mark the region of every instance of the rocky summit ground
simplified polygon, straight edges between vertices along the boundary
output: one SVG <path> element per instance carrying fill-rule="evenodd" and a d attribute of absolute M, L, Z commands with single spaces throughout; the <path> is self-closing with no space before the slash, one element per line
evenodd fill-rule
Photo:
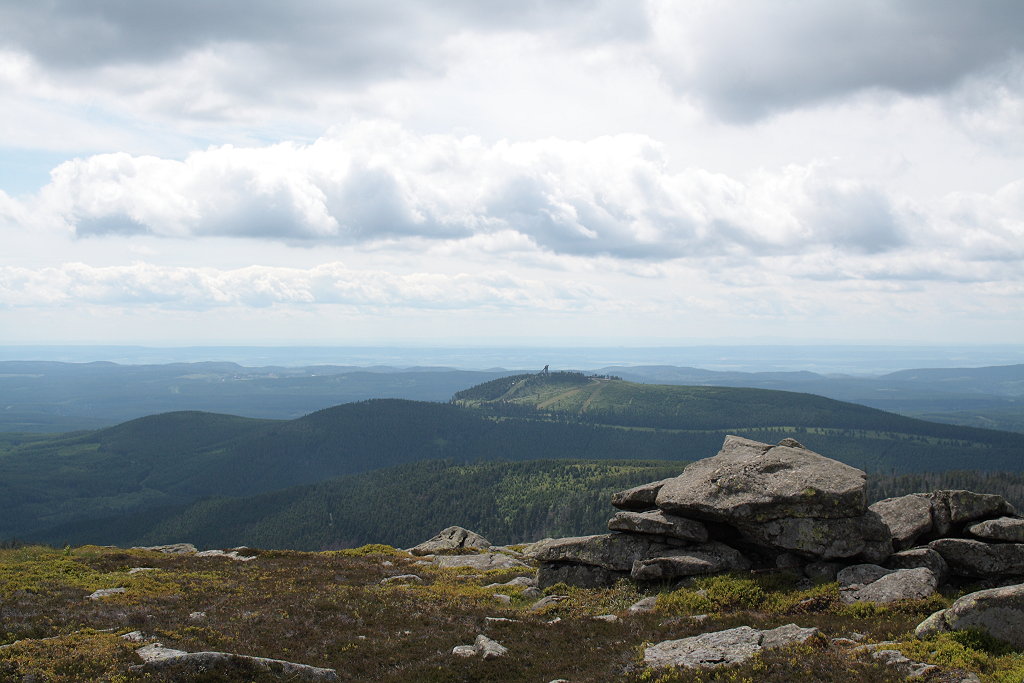
<path fill-rule="evenodd" d="M 443 552 L 425 557 L 383 546 L 315 553 L 242 549 L 218 553 L 174 552 L 90 546 L 61 549 L 31 546 L 0 550 L 0 681 L 318 680 L 367 681 L 818 681 L 900 681 L 916 671 L 926 681 L 1020 681 L 1024 673 L 1024 657 L 1005 645 L 968 631 L 943 633 L 921 640 L 914 638 L 915 626 L 935 611 L 950 605 L 955 594 L 884 604 L 842 602 L 838 583 L 811 583 L 786 572 L 730 574 L 689 579 L 683 585 L 653 584 L 643 588 L 625 580 L 606 588 L 573 588 L 560 583 L 539 591 L 534 585 L 536 565 L 513 548 L 484 550 L 479 567 L 448 567 Z M 657 643 L 724 631 L 734 641 L 754 635 L 756 644 L 739 663 L 711 668 L 660 668 L 656 658 L 677 645 L 654 647 Z M 799 643 L 770 648 L 762 632 L 779 627 L 820 630 Z M 183 653 L 231 654 L 188 659 Z"/>

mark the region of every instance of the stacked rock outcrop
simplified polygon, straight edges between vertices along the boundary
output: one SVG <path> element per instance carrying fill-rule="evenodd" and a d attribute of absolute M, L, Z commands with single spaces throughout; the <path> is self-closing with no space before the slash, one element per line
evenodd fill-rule
<path fill-rule="evenodd" d="M 950 577 L 1024 576 L 1024 519 L 1017 518 L 1012 507 L 1000 496 L 960 491 L 940 491 L 885 500 L 867 506 L 865 472 L 815 453 L 791 438 L 772 445 L 728 435 L 718 455 L 689 464 L 679 476 L 615 493 L 611 504 L 620 510 L 609 521 L 610 534 L 548 540 L 536 544 L 531 553 L 540 562 L 539 583 L 542 588 L 560 582 L 584 586 L 605 585 L 625 576 L 637 581 L 658 581 L 726 571 L 773 568 L 802 569 L 808 577 L 834 578 L 842 568 L 857 565 L 877 568 L 857 573 L 894 585 L 914 578 L 917 586 L 935 586 Z M 865 595 L 875 595 L 868 583 L 850 584 Z"/>

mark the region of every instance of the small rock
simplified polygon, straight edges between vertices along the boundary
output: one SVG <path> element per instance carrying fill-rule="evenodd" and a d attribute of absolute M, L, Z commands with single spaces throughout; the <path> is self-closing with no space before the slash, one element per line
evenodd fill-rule
<path fill-rule="evenodd" d="M 541 590 L 535 587 L 530 587 L 523 590 L 521 594 L 524 598 L 531 599 L 537 599 L 542 598 L 543 594 Z"/>
<path fill-rule="evenodd" d="M 551 605 L 567 600 L 569 596 L 561 595 L 549 595 L 539 600 L 532 605 L 530 609 L 532 611 L 539 611 Z"/>
<path fill-rule="evenodd" d="M 512 600 L 510 596 L 500 593 L 496 593 L 491 596 L 498 601 L 506 605 L 511 604 Z"/>
<path fill-rule="evenodd" d="M 491 589 L 503 587 L 513 587 L 518 586 L 529 587 L 537 585 L 537 581 L 534 577 L 520 576 L 521 577 L 516 577 L 505 583 L 492 583 L 484 586 L 485 589 Z"/>
<path fill-rule="evenodd" d="M 620 619 L 617 615 L 611 614 L 606 614 L 593 617 L 594 619 L 610 623 L 614 623 L 619 621 Z"/>
<path fill-rule="evenodd" d="M 146 638 L 142 631 L 135 630 L 121 635 L 120 638 L 126 641 L 136 643 L 144 642 Z"/>
<path fill-rule="evenodd" d="M 628 612 L 632 614 L 640 614 L 653 612 L 657 604 L 658 596 L 651 596 L 640 600 L 639 600 L 628 608 Z"/>
<path fill-rule="evenodd" d="M 393 567 L 394 563 L 393 562 L 388 560 L 384 560 L 383 562 L 382 560 L 381 566 L 386 567 Z"/>
<path fill-rule="evenodd" d="M 383 578 L 380 582 L 381 585 L 386 585 L 394 583 L 417 584 L 422 584 L 423 580 L 421 577 L 415 574 L 405 574 Z"/>
<path fill-rule="evenodd" d="M 154 571 L 159 571 L 159 568 L 149 567 L 136 567 L 128 569 L 127 573 L 130 575 L 143 572 Z"/>
<path fill-rule="evenodd" d="M 938 666 L 915 661 L 910 659 L 897 650 L 877 650 L 871 654 L 873 659 L 880 661 L 896 670 L 908 679 L 921 678 L 939 670 Z"/>
<path fill-rule="evenodd" d="M 188 617 L 189 620 L 196 621 L 205 619 L 207 615 L 206 612 L 200 611 L 194 611 L 189 614 Z"/>
<path fill-rule="evenodd" d="M 123 587 L 100 589 L 87 596 L 88 599 L 95 600 L 100 599 L 117 594 L 125 593 L 127 589 Z"/>
<path fill-rule="evenodd" d="M 256 559 L 256 556 L 243 556 L 237 551 L 233 550 L 226 552 L 222 550 L 211 549 L 195 553 L 195 557 L 222 557 L 237 561 L 248 562 Z"/>
<path fill-rule="evenodd" d="M 472 645 L 458 645 L 453 648 L 452 654 L 456 656 L 465 658 L 474 657 L 477 653 L 476 648 Z"/>
<path fill-rule="evenodd" d="M 505 617 L 484 617 L 485 625 L 493 625 L 505 623 L 519 623 L 519 620 Z"/>
<path fill-rule="evenodd" d="M 476 650 L 484 660 L 492 660 L 506 655 L 508 651 L 506 647 L 484 635 L 480 634 L 476 638 L 474 645 Z"/>

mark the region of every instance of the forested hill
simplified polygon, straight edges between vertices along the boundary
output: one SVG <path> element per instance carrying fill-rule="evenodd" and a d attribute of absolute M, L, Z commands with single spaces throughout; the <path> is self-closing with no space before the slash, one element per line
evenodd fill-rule
<path fill-rule="evenodd" d="M 496 379 L 455 394 L 452 403 L 477 409 L 493 415 L 556 416 L 597 424 L 668 429 L 711 430 L 773 427 L 783 425 L 806 429 L 827 428 L 922 436 L 1020 447 L 1024 442 L 1021 434 L 928 422 L 860 405 L 826 398 L 811 394 L 767 389 L 641 384 L 618 379 L 572 372 L 560 372 L 510 376 Z"/>
<path fill-rule="evenodd" d="M 173 413 L 138 419 L 112 428 L 57 437 L 0 435 L 0 539 L 31 534 L 65 524 L 190 503 L 211 496 L 248 496 L 418 461 L 444 459 L 457 463 L 551 459 L 606 460 L 632 459 L 689 461 L 714 455 L 728 432 L 770 443 L 791 435 L 818 452 L 872 472 L 912 472 L 969 469 L 1024 471 L 1024 435 L 935 424 L 806 394 L 752 389 L 642 385 L 569 373 L 551 373 L 489 383 L 458 394 L 450 404 L 387 399 L 345 404 L 286 421 L 260 420 L 205 413 Z"/>

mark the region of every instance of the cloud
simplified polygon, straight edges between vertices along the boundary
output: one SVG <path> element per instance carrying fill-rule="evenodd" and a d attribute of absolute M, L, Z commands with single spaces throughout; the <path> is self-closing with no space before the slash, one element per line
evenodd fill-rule
<path fill-rule="evenodd" d="M 79 263 L 67 263 L 59 266 L 34 269 L 0 265 L 0 308 L 39 307 L 64 307 L 84 305 L 123 306 L 127 307 L 154 306 L 169 310 L 204 310 L 227 307 L 246 307 L 339 305 L 365 309 L 472 310 L 515 310 L 580 311 L 608 300 L 607 294 L 595 287 L 571 281 L 551 283 L 527 279 L 500 272 L 485 274 L 391 273 L 379 270 L 352 270 L 340 263 L 327 263 L 309 269 L 257 266 L 228 270 L 211 268 L 177 267 L 138 263 L 128 266 L 97 267 Z"/>
<path fill-rule="evenodd" d="M 853 251 L 877 253 L 901 247 L 907 238 L 901 210 L 883 190 L 861 181 L 836 176 L 828 166 L 813 163 L 760 171 L 741 179 L 697 169 L 672 170 L 662 146 L 644 135 L 615 135 L 582 142 L 553 139 L 488 145 L 476 137 L 416 135 L 393 124 L 377 122 L 342 128 L 308 145 L 286 143 L 256 148 L 216 147 L 190 154 L 182 161 L 121 153 L 97 155 L 60 164 L 40 196 L 40 213 L 62 217 L 77 236 L 145 234 L 185 238 L 220 236 L 274 239 L 296 244 L 362 244 L 465 240 L 491 236 L 490 248 L 532 248 L 558 254 L 656 261 L 717 255 L 799 253 L 826 244 Z"/>
<path fill-rule="evenodd" d="M 913 96 L 952 92 L 966 78 L 1018 57 L 1024 50 L 1024 5 L 1014 0 L 994 0 L 981 5 L 953 0 L 913 0 L 897 3 L 874 0 L 852 3 L 818 2 L 742 2 L 735 0 L 688 3 L 660 2 L 654 3 L 655 50 L 667 80 L 680 93 L 702 102 L 720 117 L 733 122 L 749 122 L 768 115 L 866 91 L 889 91 Z"/>
<path fill-rule="evenodd" d="M 51 74 L 109 82 L 109 87 L 160 91 L 168 75 L 162 68 L 174 64 L 172 80 L 176 90 L 214 100 L 218 91 L 237 101 L 260 101 L 297 96 L 303 87 L 350 88 L 374 82 L 443 73 L 446 65 L 445 42 L 463 32 L 543 31 L 550 27 L 569 27 L 572 42 L 612 41 L 644 35 L 647 26 L 642 5 L 608 0 L 568 0 L 556 3 L 533 1 L 510 4 L 447 0 L 426 4 L 412 0 L 323 2 L 316 0 L 296 0 L 285 3 L 268 0 L 182 0 L 172 3 L 140 3 L 106 0 L 84 3 L 73 0 L 49 0 L 31 3 L 0 1 L 0 47 L 29 58 Z"/>

